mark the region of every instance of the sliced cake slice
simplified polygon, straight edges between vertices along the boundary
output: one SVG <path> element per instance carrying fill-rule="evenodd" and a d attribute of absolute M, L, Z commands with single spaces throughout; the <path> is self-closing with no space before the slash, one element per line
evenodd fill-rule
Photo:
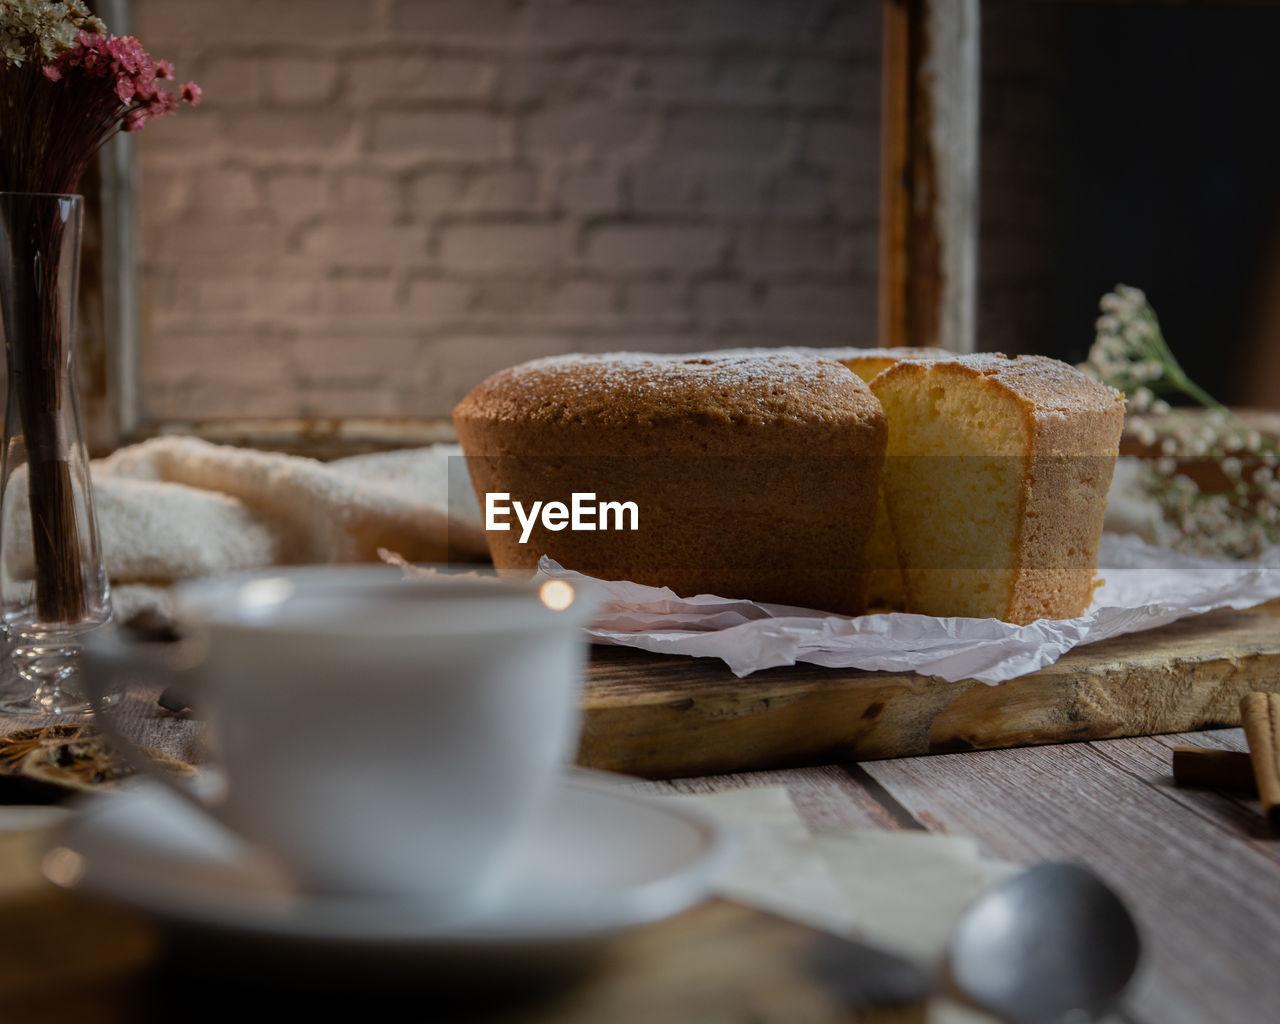
<path fill-rule="evenodd" d="M 906 610 L 935 616 L 970 616 L 1026 623 L 1039 619 L 1080 616 L 1091 600 L 1106 497 L 1115 463 L 1124 415 L 1123 396 L 1064 363 L 1036 355 L 1011 359 L 989 354 L 958 357 L 948 361 L 901 361 L 876 376 L 870 385 L 884 408 L 890 429 L 884 478 L 885 500 L 906 588 Z"/>
<path fill-rule="evenodd" d="M 888 517 L 882 490 L 877 499 L 876 519 L 867 545 L 866 558 L 868 566 L 868 602 L 872 609 L 887 611 L 905 609 L 905 591 L 895 544 Z M 928 347 L 898 347 L 890 348 L 857 349 L 845 348 L 832 350 L 831 357 L 842 363 L 868 384 L 882 372 L 904 360 L 934 360 L 955 358 L 956 354 L 944 349 Z"/>

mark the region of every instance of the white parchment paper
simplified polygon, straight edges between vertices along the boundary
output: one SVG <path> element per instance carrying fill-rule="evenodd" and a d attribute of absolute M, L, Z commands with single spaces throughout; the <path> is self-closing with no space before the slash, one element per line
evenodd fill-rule
<path fill-rule="evenodd" d="M 845 617 L 808 610 L 705 595 L 682 599 L 669 590 L 625 582 L 598 581 L 566 569 L 544 556 L 537 577 L 591 585 L 604 600 L 605 608 L 588 631 L 593 641 L 664 653 L 721 658 L 739 678 L 765 668 L 804 662 L 833 667 L 920 673 L 950 680 L 973 679 L 993 685 L 1049 665 L 1078 645 L 1146 629 L 1219 608 L 1247 608 L 1280 596 L 1280 545 L 1257 560 L 1241 562 L 1194 557 L 1151 546 L 1136 535 L 1103 534 L 1097 575 L 1105 580 L 1083 617 L 1067 620 L 1042 620 L 1022 627 L 992 619 L 942 618 L 900 613 Z"/>

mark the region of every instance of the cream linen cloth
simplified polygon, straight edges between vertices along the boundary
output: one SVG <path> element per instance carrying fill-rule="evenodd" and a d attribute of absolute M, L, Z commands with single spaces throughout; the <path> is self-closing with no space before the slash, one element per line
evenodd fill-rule
<path fill-rule="evenodd" d="M 147 607 L 166 607 L 166 588 L 179 580 L 284 564 L 374 562 L 385 548 L 414 563 L 487 557 L 487 550 L 462 458 L 459 446 L 449 445 L 352 457 L 327 463 L 308 458 L 237 448 L 184 437 L 160 437 L 121 450 L 91 465 L 102 552 L 112 586 L 117 618 L 122 620 Z M 34 574 L 29 512 L 24 499 L 9 508 L 5 569 L 12 577 L 28 579 Z M 450 497 L 463 514 L 451 520 Z"/>
<path fill-rule="evenodd" d="M 991 886 L 1021 872 L 1020 866 L 983 857 L 975 839 L 915 831 L 891 831 L 862 828 L 811 830 L 796 810 L 785 787 L 773 786 L 696 795 L 672 795 L 663 784 L 636 782 L 631 788 L 663 800 L 692 803 L 730 829 L 738 852 L 735 861 L 716 887 L 721 896 L 840 935 L 855 938 L 911 959 L 937 978 L 941 978 L 952 933 L 966 909 Z M 927 1024 L 1000 1024 L 995 1018 L 937 994 L 928 1004 Z M 1099 1024 L 1121 1024 L 1118 1017 L 1108 1016 Z"/>

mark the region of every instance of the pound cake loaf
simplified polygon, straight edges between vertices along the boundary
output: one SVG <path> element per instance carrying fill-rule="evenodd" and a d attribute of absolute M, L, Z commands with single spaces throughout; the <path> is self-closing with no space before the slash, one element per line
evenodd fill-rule
<path fill-rule="evenodd" d="M 1081 615 L 1091 599 L 1104 511 L 1124 418 L 1123 396 L 1063 362 L 1035 356 L 1012 359 L 988 354 L 963 356 L 946 361 L 901 361 L 876 376 L 871 385 L 887 416 L 890 431 L 883 489 L 905 584 L 907 610 L 930 615 L 991 617 L 1022 624 L 1041 618 L 1069 618 Z"/>
<path fill-rule="evenodd" d="M 454 411 L 454 421 L 482 509 L 487 495 L 504 494 L 528 511 L 534 501 L 570 503 L 573 493 L 590 493 L 596 502 L 635 503 L 638 529 L 576 530 L 538 520 L 525 537 L 512 515 L 513 530 L 486 530 L 494 563 L 501 570 L 533 570 L 542 553 L 589 575 L 669 587 L 684 597 L 704 592 L 856 615 L 865 609 L 866 592 L 864 550 L 873 522 L 886 438 L 885 414 L 865 383 L 841 364 L 801 355 L 577 355 L 536 360 L 492 375 L 467 395 Z"/>

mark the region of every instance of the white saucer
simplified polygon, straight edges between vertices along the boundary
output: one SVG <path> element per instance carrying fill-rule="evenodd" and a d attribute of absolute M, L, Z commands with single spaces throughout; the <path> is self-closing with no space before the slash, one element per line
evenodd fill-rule
<path fill-rule="evenodd" d="M 272 865 L 238 839 L 153 782 L 95 801 L 56 833 L 44 860 L 46 874 L 55 884 L 120 903 L 173 924 L 276 939 L 463 952 L 518 946 L 577 943 L 672 915 L 701 901 L 707 894 L 724 861 L 727 847 L 722 829 L 700 814 L 635 795 L 613 784 L 568 777 L 539 821 L 513 852 L 499 892 L 484 909 L 463 920 L 444 924 L 414 909 L 412 902 L 322 898 L 298 893 Z"/>

